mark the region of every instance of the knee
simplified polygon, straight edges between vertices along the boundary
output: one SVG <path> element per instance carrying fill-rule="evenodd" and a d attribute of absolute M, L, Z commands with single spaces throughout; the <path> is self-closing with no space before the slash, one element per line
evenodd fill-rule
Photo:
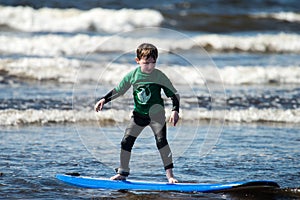
<path fill-rule="evenodd" d="M 168 146 L 168 142 L 166 138 L 164 137 L 157 137 L 156 140 L 156 144 L 158 149 L 160 149 L 166 146 L 167 144 Z"/>
<path fill-rule="evenodd" d="M 124 150 L 131 152 L 133 146 L 136 139 L 135 137 L 130 135 L 125 135 L 127 136 L 124 136 L 121 142 L 121 148 Z"/>

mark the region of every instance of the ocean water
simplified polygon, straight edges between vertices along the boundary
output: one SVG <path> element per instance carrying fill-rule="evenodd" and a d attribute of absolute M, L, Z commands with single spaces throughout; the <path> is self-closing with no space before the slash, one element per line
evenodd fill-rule
<path fill-rule="evenodd" d="M 300 119 L 300 7 L 298 1 L 265 1 L 261 0 L 245 2 L 227 1 L 154 1 L 126 2 L 86 0 L 82 1 L 26 1 L 0 0 L 0 124 L 1 128 L 0 199 L 88 199 L 92 198 L 123 199 L 300 199 L 300 149 L 299 123 Z M 247 180 L 273 180 L 281 186 L 273 191 L 247 191 L 240 193 L 219 193 L 215 194 L 160 192 L 125 192 L 105 190 L 88 190 L 65 185 L 54 178 L 56 173 L 75 172 L 90 176 L 111 177 L 118 164 L 119 144 L 133 107 L 131 92 L 108 104 L 102 112 L 96 114 L 92 109 L 97 100 L 116 85 L 126 73 L 135 68 L 135 49 L 142 42 L 154 43 L 159 49 L 158 68 L 167 74 L 181 95 L 180 123 L 175 127 L 168 126 L 168 138 L 173 152 L 176 178 L 183 182 L 199 182 L 208 183 Z M 135 144 L 131 161 L 132 179 L 162 181 L 166 180 L 150 129 L 146 129 Z M 167 117 L 170 113 L 171 102 L 165 97 Z"/>

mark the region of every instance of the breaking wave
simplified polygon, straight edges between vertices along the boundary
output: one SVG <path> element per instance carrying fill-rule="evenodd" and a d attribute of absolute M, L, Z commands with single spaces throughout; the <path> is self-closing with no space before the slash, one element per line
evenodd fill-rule
<path fill-rule="evenodd" d="M 0 82 L 4 82 L 5 77 L 13 77 L 23 79 L 29 79 L 43 81 L 51 80 L 64 83 L 65 82 L 73 83 L 77 81 L 82 82 L 97 82 L 115 84 L 119 82 L 121 77 L 125 76 L 135 65 L 112 63 L 102 63 L 102 68 L 99 68 L 99 63 L 96 62 L 82 61 L 78 59 L 71 59 L 60 57 L 53 58 L 30 58 L 12 59 L 4 59 L 0 60 L 0 73 L 2 74 Z M 221 79 L 221 83 L 231 85 L 260 84 L 271 84 L 275 83 L 282 84 L 300 84 L 300 66 L 294 66 L 226 66 L 218 69 Z M 203 77 L 202 74 L 209 74 L 213 67 L 206 66 L 198 67 L 197 70 L 192 66 L 189 67 L 176 65 L 168 66 L 162 64 L 157 67 L 166 73 L 175 84 L 182 85 L 202 85 L 206 82 L 213 82 L 220 83 L 220 79 L 213 76 Z M 180 73 L 181 79 L 177 78 Z M 103 73 L 101 77 L 99 76 Z"/>
<path fill-rule="evenodd" d="M 0 125 L 5 126 L 40 124 L 63 123 L 91 123 L 95 122 L 104 123 L 120 123 L 125 122 L 130 118 L 130 114 L 128 111 L 111 109 L 97 113 L 93 111 L 56 110 L 58 109 L 48 110 L 36 110 L 32 109 L 24 110 L 9 109 L 5 110 L 0 110 Z M 272 109 L 274 108 L 264 109 L 250 108 L 243 110 L 220 110 L 212 111 L 203 109 L 189 110 L 181 110 L 180 114 L 181 120 L 185 122 L 199 120 L 209 120 L 213 119 L 224 120 L 230 122 L 243 122 L 247 123 L 264 122 L 291 123 L 300 123 L 300 109 L 289 109 L 285 110 L 281 109 Z M 167 116 L 169 116 L 170 112 L 166 110 Z"/>
<path fill-rule="evenodd" d="M 255 18 L 271 18 L 283 21 L 292 22 L 300 22 L 300 15 L 299 13 L 291 12 L 279 12 L 275 13 L 260 13 L 252 14 L 252 17 Z"/>
<path fill-rule="evenodd" d="M 41 56 L 55 56 L 78 55 L 84 55 L 90 53 L 118 52 L 122 52 L 125 46 L 129 49 L 133 50 L 141 43 L 148 41 L 159 45 L 160 48 L 166 51 L 185 50 L 190 50 L 194 48 L 201 47 L 209 51 L 213 51 L 226 52 L 230 51 L 249 52 L 272 53 L 300 53 L 300 35 L 296 34 L 282 33 L 278 34 L 260 34 L 249 36 L 243 36 L 225 35 L 213 34 L 193 36 L 188 39 L 172 39 L 172 37 L 162 39 L 153 37 L 127 38 L 117 36 L 91 36 L 83 34 L 77 34 L 72 36 L 68 35 L 57 35 L 51 34 L 30 36 L 30 37 L 6 34 L 0 35 L 0 43 L 5 45 L 0 45 L 0 52 L 7 54 L 17 54 Z M 102 45 L 105 41 L 113 38 L 113 41 L 108 44 Z"/>
<path fill-rule="evenodd" d="M 78 9 L 58 9 L 48 8 L 34 9 L 30 7 L 23 7 L 20 6 L 16 7 L 0 7 L 0 24 L 4 25 L 12 29 L 29 32 L 83 32 L 92 31 L 114 33 L 122 31 L 129 31 L 138 28 L 148 26 L 159 26 L 163 19 L 162 15 L 158 11 L 147 9 L 142 9 L 138 10 L 130 9 L 113 10 L 100 8 L 95 8 L 87 11 L 83 11 Z"/>

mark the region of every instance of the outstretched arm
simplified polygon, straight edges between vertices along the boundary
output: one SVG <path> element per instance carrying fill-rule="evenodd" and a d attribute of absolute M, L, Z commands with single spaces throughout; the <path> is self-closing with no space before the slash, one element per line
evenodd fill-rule
<path fill-rule="evenodd" d="M 101 111 L 105 103 L 107 103 L 116 98 L 120 96 L 120 93 L 116 92 L 116 90 L 114 89 L 112 90 L 103 97 L 96 103 L 94 108 L 96 112 Z"/>

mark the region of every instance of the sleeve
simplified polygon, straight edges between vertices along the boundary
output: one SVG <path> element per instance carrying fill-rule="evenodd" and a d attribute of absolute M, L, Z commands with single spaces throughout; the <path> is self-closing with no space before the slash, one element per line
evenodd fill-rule
<path fill-rule="evenodd" d="M 122 80 L 117 87 L 116 87 L 109 92 L 104 96 L 100 99 L 104 98 L 105 99 L 105 103 L 107 103 L 114 99 L 115 99 L 120 96 L 124 94 L 131 86 L 130 80 L 131 78 L 131 73 L 128 73 Z"/>
<path fill-rule="evenodd" d="M 175 111 L 179 112 L 180 102 L 180 98 L 179 94 L 174 94 L 171 98 L 173 106 L 172 107 L 172 111 Z"/>
<path fill-rule="evenodd" d="M 165 93 L 167 97 L 171 98 L 173 106 L 172 107 L 172 111 L 176 111 L 179 112 L 180 102 L 180 96 L 177 92 L 177 91 L 169 79 L 166 75 L 162 73 L 162 82 L 161 80 L 163 87 L 164 93 Z"/>
<path fill-rule="evenodd" d="M 116 92 L 120 94 L 119 96 L 125 94 L 127 90 L 131 87 L 131 82 L 132 72 L 129 72 L 122 80 L 119 84 L 115 89 Z"/>
<path fill-rule="evenodd" d="M 162 86 L 163 90 L 166 95 L 166 96 L 170 98 L 171 97 L 175 94 L 177 93 L 177 91 L 167 76 L 163 73 L 161 73 L 161 78 L 160 83 Z"/>
<path fill-rule="evenodd" d="M 120 96 L 120 93 L 116 92 L 115 88 L 114 90 L 113 88 L 111 91 L 106 94 L 106 95 L 101 98 L 102 100 L 104 97 L 105 101 L 105 104 L 116 98 Z"/>

